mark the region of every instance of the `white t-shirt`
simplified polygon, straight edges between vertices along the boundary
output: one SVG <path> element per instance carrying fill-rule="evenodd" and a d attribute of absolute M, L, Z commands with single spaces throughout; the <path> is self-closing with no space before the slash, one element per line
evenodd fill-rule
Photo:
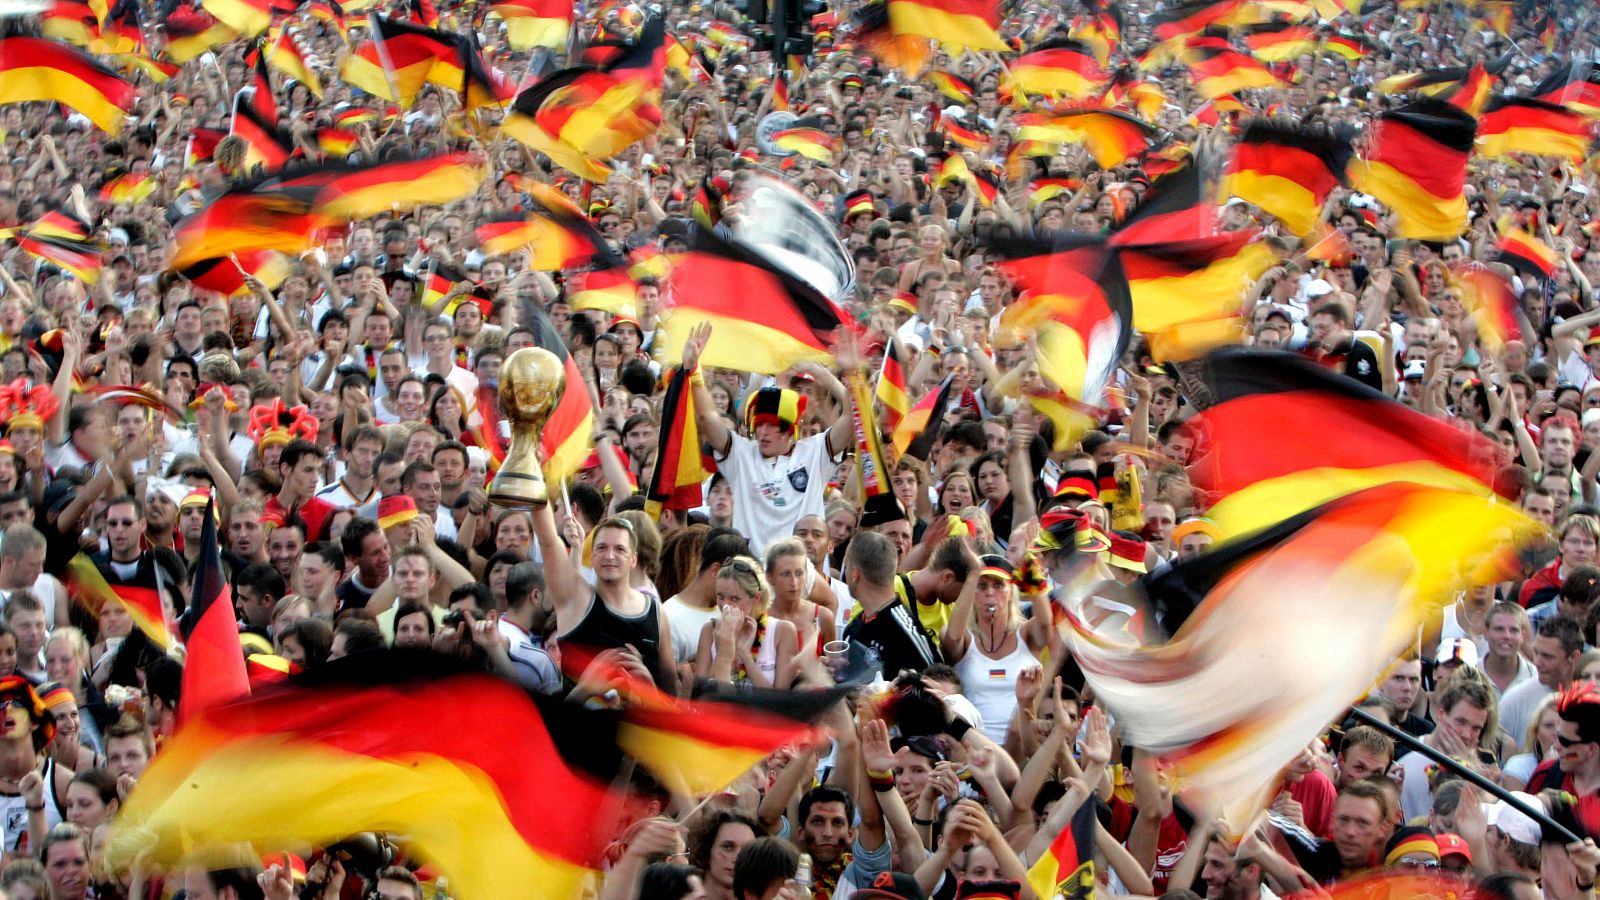
<path fill-rule="evenodd" d="M 748 538 L 752 548 L 763 548 L 774 539 L 791 535 L 799 519 L 807 515 L 821 516 L 824 512 L 830 457 L 827 445 L 827 431 L 799 441 L 787 456 L 763 458 L 756 441 L 734 434 L 728 454 L 720 463 L 721 470 L 727 478 L 734 495 L 732 526 Z"/>
<path fill-rule="evenodd" d="M 694 662 L 704 625 L 717 618 L 718 612 L 715 604 L 709 609 L 701 609 L 688 605 L 678 596 L 674 596 L 663 603 L 662 607 L 667 617 L 676 659 L 680 662 Z"/>

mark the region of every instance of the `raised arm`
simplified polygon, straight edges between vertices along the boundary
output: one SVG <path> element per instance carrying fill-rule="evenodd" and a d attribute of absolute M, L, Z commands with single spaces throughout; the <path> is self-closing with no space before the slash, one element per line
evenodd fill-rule
<path fill-rule="evenodd" d="M 562 540 L 550 505 L 546 504 L 533 510 L 534 529 L 540 548 L 548 588 L 545 595 L 551 598 L 558 618 L 558 627 L 564 631 L 575 625 L 589 599 L 589 589 L 568 558 L 568 549 Z"/>
<path fill-rule="evenodd" d="M 702 373 L 698 371 L 699 362 L 712 333 L 712 326 L 708 323 L 702 323 L 691 330 L 684 346 L 682 367 L 691 373 L 690 382 L 694 392 L 696 423 L 702 440 L 708 443 L 715 452 L 724 455 L 730 452 L 732 433 L 723 420 L 716 412 L 715 402 L 706 386 Z"/>

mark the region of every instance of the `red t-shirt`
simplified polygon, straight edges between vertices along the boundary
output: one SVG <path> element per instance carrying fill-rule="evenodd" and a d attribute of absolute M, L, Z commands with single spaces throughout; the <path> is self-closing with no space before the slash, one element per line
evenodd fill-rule
<path fill-rule="evenodd" d="M 1305 828 L 1317 837 L 1326 839 L 1330 837 L 1331 820 L 1337 792 L 1333 783 L 1321 770 L 1313 770 L 1298 782 L 1288 785 L 1286 789 L 1290 796 L 1301 805 Z"/>
<path fill-rule="evenodd" d="M 336 509 L 330 502 L 313 496 L 295 507 L 299 517 L 305 524 L 305 539 L 307 543 L 323 539 L 328 519 Z M 289 512 L 280 504 L 278 497 L 274 494 L 264 505 L 263 516 L 279 518 L 287 522 Z"/>
<path fill-rule="evenodd" d="M 1554 788 L 1577 797 L 1573 811 L 1586 836 L 1600 839 L 1600 793 L 1592 792 L 1582 795 L 1576 790 L 1572 775 L 1561 770 L 1558 760 L 1548 760 L 1538 766 L 1530 777 L 1525 792 L 1536 795 L 1541 790 Z"/>

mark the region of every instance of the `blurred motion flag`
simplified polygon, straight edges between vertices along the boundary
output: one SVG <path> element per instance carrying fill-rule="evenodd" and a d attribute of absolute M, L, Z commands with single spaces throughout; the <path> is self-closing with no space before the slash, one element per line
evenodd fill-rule
<path fill-rule="evenodd" d="M 200 7 L 219 21 L 244 37 L 254 37 L 267 30 L 272 21 L 273 11 L 271 0 L 200 0 Z"/>
<path fill-rule="evenodd" d="M 1213 26 L 1232 26 L 1256 24 L 1267 20 L 1271 13 L 1266 3 L 1255 3 L 1250 0 L 1192 0 L 1194 1 L 1159 10 L 1150 15 L 1147 22 L 1155 39 L 1162 44 L 1181 43 Z"/>
<path fill-rule="evenodd" d="M 82 115 L 100 129 L 114 136 L 120 133 L 137 93 L 133 85 L 80 50 L 42 38 L 16 36 L 0 39 L 0 103 L 51 102 L 59 103 Z"/>
<path fill-rule="evenodd" d="M 78 552 L 67 564 L 66 583 L 72 597 L 97 619 L 107 604 L 117 604 L 128 613 L 137 627 L 163 652 L 173 644 L 172 629 L 165 613 L 156 581 L 154 566 L 140 565 L 131 579 L 112 585 L 104 574 L 87 555 Z"/>
<path fill-rule="evenodd" d="M 292 271 L 292 260 L 284 254 L 276 251 L 244 251 L 231 257 L 211 258 L 177 270 L 177 274 L 190 282 L 194 287 L 229 297 L 244 293 L 250 290 L 244 279 L 245 273 L 257 278 L 270 290 L 276 290 Z"/>
<path fill-rule="evenodd" d="M 1496 245 L 1497 260 L 1526 275 L 1545 280 L 1550 279 L 1561 262 L 1560 255 L 1545 243 L 1526 231 L 1518 228 L 1506 228 Z"/>
<path fill-rule="evenodd" d="M 1513 506 L 1495 503 L 1481 494 L 1410 484 L 1391 484 L 1370 489 L 1306 511 L 1250 537 L 1229 542 L 1140 581 L 1149 609 L 1168 612 L 1167 625 L 1186 618 L 1168 643 L 1142 646 L 1086 624 L 1092 597 L 1076 597 L 1068 602 L 1067 638 L 1087 682 L 1134 744 L 1155 753 L 1172 770 L 1178 790 L 1200 817 L 1223 815 L 1236 833 L 1256 820 L 1281 772 L 1334 719 L 1368 690 L 1383 668 L 1415 640 L 1416 630 L 1439 599 L 1466 585 L 1499 580 L 1485 562 L 1509 563 L 1516 537 L 1532 535 L 1534 524 Z M 1194 716 L 1172 716 L 1174 708 L 1201 711 Z"/>
<path fill-rule="evenodd" d="M 491 254 L 509 253 L 527 246 L 531 250 L 530 267 L 539 271 L 554 271 L 594 263 L 607 267 L 621 266 L 624 261 L 612 251 L 605 239 L 588 218 L 559 189 L 537 182 L 530 182 L 527 189 L 533 213 L 524 219 L 503 217 L 480 224 L 475 231 L 482 250 Z"/>
<path fill-rule="evenodd" d="M 1093 897 L 1096 875 L 1094 842 L 1096 822 L 1096 798 L 1091 796 L 1079 805 L 1043 854 L 1028 870 L 1028 882 L 1037 898 L 1065 897 L 1071 900 L 1086 900 Z"/>
<path fill-rule="evenodd" d="M 836 141 L 824 131 L 818 128 L 798 127 L 780 130 L 772 134 L 772 141 L 779 148 L 825 164 L 832 162 L 836 147 Z"/>
<path fill-rule="evenodd" d="M 1283 88 L 1282 82 L 1259 62 L 1233 49 L 1223 37 L 1205 37 L 1190 42 L 1180 56 L 1180 60 L 1189 71 L 1196 91 L 1208 100 L 1254 88 Z"/>
<path fill-rule="evenodd" d="M 594 309 L 606 311 L 614 315 L 635 316 L 637 309 L 637 284 L 627 267 L 615 266 L 570 275 L 567 282 L 567 298 L 573 310 Z"/>
<path fill-rule="evenodd" d="M 1502 352 L 1506 341 L 1523 339 L 1517 299 L 1510 282 L 1490 267 L 1475 263 L 1458 265 L 1452 269 L 1452 278 L 1461 291 L 1462 301 L 1475 323 L 1480 341 L 1493 353 Z"/>
<path fill-rule="evenodd" d="M 165 37 L 163 56 L 172 62 L 180 64 L 186 63 L 238 37 L 240 33 L 221 22 L 204 10 L 179 3 L 168 15 L 161 27 Z"/>
<path fill-rule="evenodd" d="M 369 94 L 409 107 L 426 84 L 431 83 L 448 89 L 460 90 L 464 77 L 459 60 L 458 38 L 411 22 L 386 19 L 373 15 L 368 18 L 368 40 L 356 47 L 343 64 L 340 73 L 341 79 Z"/>
<path fill-rule="evenodd" d="M 263 118 L 257 108 L 250 103 L 236 102 L 229 133 L 236 136 L 245 143 L 246 149 L 243 165 L 244 172 L 269 174 L 280 170 L 293 154 L 293 144 L 288 135 Z"/>
<path fill-rule="evenodd" d="M 949 140 L 964 148 L 981 152 L 987 152 L 989 145 L 988 137 L 965 127 L 959 123 L 953 115 L 943 115 L 939 121 L 939 129 Z"/>
<path fill-rule="evenodd" d="M 1477 151 L 1482 156 L 1491 158 L 1522 154 L 1580 161 L 1586 156 L 1594 131 L 1593 123 L 1583 115 L 1571 109 L 1537 100 L 1503 96 L 1493 97 L 1478 123 Z"/>
<path fill-rule="evenodd" d="M 702 461 L 701 446 L 695 417 L 693 391 L 690 385 L 690 374 L 680 367 L 672 371 L 661 403 L 657 453 L 646 491 L 645 513 L 658 521 L 663 509 L 686 510 L 700 506 L 702 502 L 701 484 L 708 476 Z"/>
<path fill-rule="evenodd" d="M 298 83 L 302 84 L 317 97 L 322 97 L 322 88 L 318 77 L 309 62 L 295 35 L 287 29 L 280 26 L 267 34 L 265 61 Z"/>
<path fill-rule="evenodd" d="M 1352 152 L 1349 137 L 1277 120 L 1252 119 L 1240 135 L 1222 183 L 1221 195 L 1241 198 L 1283 222 L 1288 229 L 1302 238 L 1312 233 L 1331 192 L 1343 182 Z"/>
<path fill-rule="evenodd" d="M 1197 164 L 1189 161 L 1147 190 L 1136 206 L 1108 237 L 1108 243 L 1115 247 L 1184 242 L 1217 235 L 1215 191 L 1208 187 L 1206 178 Z"/>
<path fill-rule="evenodd" d="M 496 0 L 490 4 L 490 14 L 502 19 L 506 27 L 507 39 L 512 49 L 520 51 L 538 47 L 555 50 L 566 47 L 574 8 L 569 0 Z"/>
<path fill-rule="evenodd" d="M 926 461 L 943 426 L 945 414 L 949 406 L 952 381 L 947 377 L 938 390 L 927 393 L 908 411 L 898 425 L 893 429 L 891 438 L 896 459 L 907 456 Z"/>
<path fill-rule="evenodd" d="M 280 111 L 272 86 L 264 55 L 256 50 L 246 55 L 251 67 L 249 107 L 256 113 L 260 121 L 273 128 L 277 128 L 280 122 Z"/>
<path fill-rule="evenodd" d="M 1195 485 L 1215 497 L 1209 514 L 1227 536 L 1249 534 L 1338 497 L 1378 485 L 1400 481 L 1490 496 L 1497 449 L 1485 439 L 1422 414 L 1346 376 L 1289 353 L 1238 350 L 1215 353 L 1204 361 L 1204 376 L 1217 401 L 1191 420 L 1209 448 L 1191 470 Z"/>
<path fill-rule="evenodd" d="M 1279 20 L 1245 28 L 1243 36 L 1243 43 L 1257 60 L 1265 62 L 1279 62 L 1290 61 L 1313 52 L 1317 46 L 1316 32 L 1309 26 L 1286 20 Z"/>
<path fill-rule="evenodd" d="M 775 375 L 802 361 L 829 362 L 835 333 L 849 318 L 831 299 L 750 248 L 723 240 L 707 229 L 696 229 L 690 250 L 677 261 L 670 277 L 675 303 L 662 324 L 671 336 L 662 347 L 664 365 L 679 365 L 684 339 L 697 324 L 710 323 L 714 329 L 701 359 L 701 365 Z"/>
<path fill-rule="evenodd" d="M 969 80 L 959 75 L 943 70 L 935 70 L 927 74 L 927 80 L 945 97 L 955 103 L 964 104 L 972 103 L 975 94 L 973 85 Z"/>
<path fill-rule="evenodd" d="M 187 723 L 206 711 L 248 697 L 250 693 L 249 681 L 239 637 L 240 633 L 230 586 L 222 570 L 213 500 L 207 499 L 198 558 L 192 581 L 192 595 L 188 607 L 178 622 L 186 649 L 178 714 L 182 722 Z"/>
<path fill-rule="evenodd" d="M 116 177 L 102 185 L 99 194 L 102 203 L 111 204 L 136 204 L 151 196 L 159 186 L 153 175 L 148 172 L 130 172 Z"/>
<path fill-rule="evenodd" d="M 25 231 L 18 239 L 18 246 L 29 254 L 53 264 L 87 284 L 97 284 L 101 273 L 103 244 L 65 237 L 45 236 Z"/>
<path fill-rule="evenodd" d="M 1157 131 L 1155 127 L 1125 112 L 1099 107 L 1083 107 L 1052 116 L 1026 112 L 1015 118 L 1018 140 L 1054 143 L 1078 143 L 1083 145 L 1101 168 L 1109 170 L 1144 152 L 1152 143 Z"/>
<path fill-rule="evenodd" d="M 67 42 L 80 47 L 87 47 L 98 31 L 98 18 L 88 5 L 78 0 L 56 0 L 40 13 L 40 32 L 44 37 Z"/>
<path fill-rule="evenodd" d="M 208 259 L 255 251 L 275 250 L 296 256 L 310 246 L 313 229 L 324 223 L 312 213 L 310 199 L 285 192 L 252 190 L 245 186 L 222 194 L 206 207 L 179 221 L 173 232 L 174 257 L 169 268 L 179 270 Z"/>
<path fill-rule="evenodd" d="M 297 172 L 286 184 L 318 184 L 314 207 L 315 214 L 329 218 L 358 220 L 388 212 L 404 212 L 424 206 L 443 206 L 471 195 L 481 184 L 487 172 L 483 160 L 470 152 L 456 152 L 425 158 L 392 160 L 374 165 L 357 167 L 333 165 L 305 173 Z"/>
<path fill-rule="evenodd" d="M 1398 218 L 1397 236 L 1408 239 L 1441 241 L 1455 239 L 1466 229 L 1468 209 L 1463 192 L 1466 166 L 1476 130 L 1476 120 L 1466 112 L 1438 99 L 1423 98 L 1399 109 L 1381 114 L 1362 159 L 1355 160 L 1349 171 L 1352 187 L 1375 197 Z"/>
<path fill-rule="evenodd" d="M 209 709 L 188 720 L 168 741 L 125 804 L 108 845 L 108 855 L 125 863 L 147 848 L 156 866 L 224 864 L 240 843 L 262 852 L 286 846 L 325 845 L 354 833 L 377 830 L 403 834 L 409 847 L 449 877 L 452 894 L 462 900 L 493 900 L 520 895 L 533 883 L 551 897 L 576 896 L 608 837 L 609 823 L 621 818 L 623 797 L 610 795 L 605 765 L 615 759 L 616 724 L 605 714 L 537 702 L 508 682 L 482 672 L 403 680 L 397 671 L 392 681 L 355 677 L 302 687 L 296 679 L 247 702 Z M 427 710 L 427 727 L 416 722 L 420 710 Z M 351 663 L 374 666 L 371 658 Z"/>
<path fill-rule="evenodd" d="M 331 128 L 319 128 L 316 136 L 319 149 L 327 156 L 337 159 L 346 158 L 360 146 L 359 135 L 347 129 Z"/>
<path fill-rule="evenodd" d="M 1105 84 L 1110 77 L 1090 48 L 1082 41 L 1069 38 L 1057 38 L 1034 47 L 1013 60 L 1007 68 L 1012 89 L 1032 95 L 1081 99 L 1095 95 Z"/>
<path fill-rule="evenodd" d="M 1445 95 L 1448 102 L 1464 111 L 1469 115 L 1476 117 L 1482 114 L 1491 97 L 1492 89 L 1492 77 L 1483 64 L 1479 62 L 1471 68 L 1458 89 Z"/>
<path fill-rule="evenodd" d="M 1000 17 L 999 4 L 991 0 L 888 0 L 888 16 L 894 35 L 927 38 L 954 50 L 983 50 L 1006 51 L 1011 49 L 996 32 Z"/>
<path fill-rule="evenodd" d="M 907 390 L 905 370 L 893 337 L 885 343 L 883 361 L 875 391 L 875 397 L 882 407 L 883 427 L 893 435 L 910 410 L 910 402 Z"/>
<path fill-rule="evenodd" d="M 853 426 L 856 448 L 855 461 L 861 484 L 862 497 L 870 497 L 890 493 L 890 472 L 875 411 L 874 399 L 861 372 L 847 372 L 846 383 L 851 395 Z"/>
<path fill-rule="evenodd" d="M 1074 402 L 1091 408 L 1101 404 L 1106 384 L 1131 339 L 1133 308 L 1122 267 L 1113 251 L 1098 239 L 1082 235 L 1059 235 L 1050 240 L 1010 239 L 991 242 L 990 251 L 1000 257 L 996 265 L 1023 296 L 1002 313 L 1000 325 L 1012 335 L 1032 335 L 1036 342 L 1040 374 Z M 1080 413 L 1057 423 L 1057 443 L 1075 439 L 1091 421 Z"/>
<path fill-rule="evenodd" d="M 1122 247 L 1117 251 L 1133 304 L 1133 327 L 1142 332 L 1159 333 L 1182 325 L 1241 315 L 1241 308 L 1250 285 L 1277 262 L 1277 255 L 1255 229 L 1247 229 L 1179 242 Z"/>
<path fill-rule="evenodd" d="M 1328 35 L 1323 42 L 1323 49 L 1347 61 L 1353 62 L 1362 58 L 1369 54 L 1372 48 L 1360 35 L 1343 32 L 1335 32 Z"/>
<path fill-rule="evenodd" d="M 1531 97 L 1544 102 L 1568 107 L 1588 116 L 1600 116 L 1600 69 L 1589 59 L 1578 58 L 1567 64 L 1560 65 L 1531 91 Z"/>

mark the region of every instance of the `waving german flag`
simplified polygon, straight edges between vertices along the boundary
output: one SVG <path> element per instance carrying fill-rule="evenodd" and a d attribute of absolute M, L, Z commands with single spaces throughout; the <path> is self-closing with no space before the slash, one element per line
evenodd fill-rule
<path fill-rule="evenodd" d="M 408 22 L 385 19 L 374 15 L 369 17 L 369 40 L 356 47 L 343 65 L 339 76 L 346 82 L 372 95 L 409 107 L 425 84 L 431 83 L 449 89 L 459 89 L 463 82 L 456 37 Z"/>
<path fill-rule="evenodd" d="M 1008 68 L 1012 89 L 1031 95 L 1080 99 L 1094 95 L 1105 85 L 1109 76 L 1087 45 L 1081 41 L 1069 38 L 1058 38 L 1035 47 L 1014 60 Z"/>
<path fill-rule="evenodd" d="M 213 501 L 207 499 L 199 555 L 193 579 L 191 600 L 179 623 L 186 649 L 181 700 L 178 709 L 180 721 L 187 723 L 205 712 L 250 696 L 250 684 L 239 642 L 239 630 L 229 582 L 223 575 Z"/>
<path fill-rule="evenodd" d="M 1531 97 L 1549 103 L 1566 106 L 1588 116 L 1600 116 L 1600 71 L 1591 60 L 1580 58 L 1560 67 L 1533 89 Z"/>
<path fill-rule="evenodd" d="M 453 894 L 463 900 L 486 900 L 523 895 L 531 884 L 553 897 L 577 896 L 625 806 L 606 789 L 620 767 L 614 716 L 534 701 L 513 683 L 479 672 L 414 674 L 438 666 L 425 659 L 359 656 L 334 663 L 328 676 L 310 683 L 297 678 L 248 702 L 209 710 L 184 724 L 141 778 L 140 789 L 123 808 L 107 852 L 124 865 L 148 845 L 156 865 L 222 865 L 241 843 L 262 852 L 289 845 L 323 845 L 365 830 L 405 834 L 408 845 L 449 877 Z M 429 709 L 429 727 L 417 727 L 417 710 Z M 267 777 L 277 786 L 261 790 Z"/>
<path fill-rule="evenodd" d="M 101 275 L 103 246 L 94 242 L 63 237 L 45 236 L 32 233 L 25 233 L 18 238 L 18 246 L 29 254 L 53 264 L 87 284 L 96 284 Z"/>
<path fill-rule="evenodd" d="M 777 131 L 772 136 L 773 143 L 779 148 L 822 163 L 831 163 L 836 149 L 836 141 L 821 128 L 796 127 Z"/>
<path fill-rule="evenodd" d="M 683 338 L 699 323 L 711 323 L 715 328 L 702 357 L 702 365 L 777 375 L 801 361 L 829 361 L 835 333 L 849 318 L 827 297 L 752 250 L 723 240 L 707 229 L 697 229 L 691 249 L 677 261 L 670 276 L 675 303 L 664 326 L 672 337 L 663 346 L 663 363 L 674 366 L 680 362 Z"/>
<path fill-rule="evenodd" d="M 889 22 L 896 35 L 926 38 L 954 49 L 989 50 L 1005 51 L 1011 49 L 996 32 L 1000 17 L 999 5 L 991 0 L 888 0 Z"/>
<path fill-rule="evenodd" d="M 909 413 L 911 407 L 906 381 L 906 374 L 895 343 L 892 338 L 885 343 L 883 360 L 875 390 L 875 399 L 882 408 L 883 427 L 892 434 Z"/>
<path fill-rule="evenodd" d="M 1096 881 L 1094 841 L 1097 821 L 1095 817 L 1096 801 L 1091 797 L 1082 801 L 1051 842 L 1047 850 L 1028 870 L 1028 882 L 1037 897 L 1081 897 L 1092 891 Z M 1046 821 L 1053 826 L 1058 818 L 1053 816 Z"/>
<path fill-rule="evenodd" d="M 690 373 L 680 368 L 672 371 L 662 400 L 656 459 L 646 490 L 646 513 L 658 520 L 663 509 L 685 510 L 694 508 L 702 504 L 701 485 L 708 475 L 703 466 L 700 441 L 695 418 L 693 392 L 689 384 Z"/>
<path fill-rule="evenodd" d="M 230 297 L 244 293 L 250 289 L 244 280 L 246 273 L 260 280 L 270 290 L 276 290 L 292 271 L 292 263 L 289 257 L 277 251 L 247 251 L 230 257 L 205 260 L 177 271 L 178 275 L 191 283 L 195 288 Z"/>
<path fill-rule="evenodd" d="M 1497 455 L 1487 440 L 1411 409 L 1347 376 L 1328 370 L 1307 359 L 1287 353 L 1238 350 L 1214 354 L 1205 360 L 1205 377 L 1217 402 L 1192 420 L 1213 448 L 1194 469 L 1195 485 L 1218 496 L 1210 514 L 1229 535 L 1246 534 L 1338 498 L 1376 485 L 1403 482 L 1490 495 Z M 1298 440 L 1285 440 L 1286 435 L 1303 436 Z"/>
<path fill-rule="evenodd" d="M 0 104 L 32 102 L 56 102 L 73 109 L 111 135 L 119 134 L 137 95 L 133 85 L 79 50 L 44 39 L 20 36 L 0 39 Z"/>
<path fill-rule="evenodd" d="M 1269 16 L 1268 3 L 1252 3 L 1247 0 L 1195 0 L 1188 3 L 1156 11 L 1149 18 L 1148 22 L 1155 40 L 1162 44 L 1180 44 L 1214 26 L 1233 26 L 1254 24 L 1264 21 Z"/>
<path fill-rule="evenodd" d="M 1376 125 L 1364 159 L 1354 162 L 1349 172 L 1353 188 L 1375 197 L 1399 218 L 1399 237 L 1422 240 L 1450 240 L 1460 235 L 1467 227 L 1467 205 L 1463 192 L 1466 166 L 1476 130 L 1476 121 L 1464 111 L 1439 100 L 1424 98 L 1400 109 L 1384 113 Z"/>
<path fill-rule="evenodd" d="M 1225 39 L 1208 37 L 1192 41 L 1180 56 L 1180 61 L 1188 68 L 1197 92 L 1207 99 L 1214 99 L 1251 88 L 1282 88 L 1282 82 L 1259 62 L 1233 49 Z"/>
<path fill-rule="evenodd" d="M 1488 157 L 1502 157 L 1517 154 L 1561 158 L 1578 161 L 1586 157 L 1594 129 L 1591 120 L 1572 109 L 1538 100 L 1501 95 L 1492 99 L 1479 122 L 1477 142 L 1479 154 Z"/>
<path fill-rule="evenodd" d="M 280 27 L 267 34 L 265 61 L 297 82 L 304 85 L 317 97 L 323 96 L 320 80 L 310 65 L 305 53 L 294 34 L 286 29 Z"/>
<path fill-rule="evenodd" d="M 1324 39 L 1323 44 L 1324 49 L 1336 56 L 1351 62 L 1364 58 L 1372 50 L 1371 45 L 1358 35 L 1344 32 L 1334 32 Z"/>
<path fill-rule="evenodd" d="M 155 579 L 155 568 L 143 566 L 136 569 L 133 577 L 125 580 L 112 574 L 118 583 L 114 585 L 86 554 L 78 553 L 68 563 L 65 581 L 72 597 L 98 619 L 101 611 L 108 604 L 116 604 L 126 611 L 140 630 L 158 647 L 164 651 L 174 643 L 172 628 L 165 615 Z"/>
<path fill-rule="evenodd" d="M 513 50 L 526 50 L 536 47 L 560 49 L 566 46 L 572 22 L 573 6 L 565 0 L 496 0 L 490 4 L 490 14 L 500 17 L 505 23 L 508 41 Z"/>
<path fill-rule="evenodd" d="M 254 37 L 267 30 L 272 21 L 274 12 L 271 0 L 201 0 L 201 7 L 217 20 L 241 35 L 248 37 Z"/>
<path fill-rule="evenodd" d="M 41 22 L 40 33 L 45 37 L 68 42 L 80 47 L 88 47 L 98 30 L 98 18 L 88 4 L 77 0 L 55 0 L 40 14 Z"/>
<path fill-rule="evenodd" d="M 298 173 L 288 184 L 318 184 L 315 213 L 329 218 L 357 220 L 392 211 L 405 211 L 424 206 L 442 206 L 471 195 L 481 184 L 487 172 L 482 159 L 469 152 L 458 152 L 418 159 L 401 159 L 364 167 L 331 166 L 305 174 Z"/>
<path fill-rule="evenodd" d="M 280 170 L 293 154 L 292 142 L 288 136 L 274 125 L 262 119 L 260 112 L 250 103 L 238 102 L 235 107 L 230 133 L 242 139 L 247 147 L 243 165 L 246 172 L 253 174 L 269 174 Z"/>
<path fill-rule="evenodd" d="M 286 192 L 254 191 L 249 188 L 240 188 L 220 196 L 205 208 L 181 220 L 174 228 L 173 241 L 175 252 L 170 268 L 180 270 L 211 258 L 226 258 L 232 254 L 270 250 L 296 255 L 309 247 L 314 229 L 327 223 L 313 214 L 311 198 Z"/>
<path fill-rule="evenodd" d="M 1476 326 L 1479 338 L 1486 348 L 1495 353 L 1502 352 L 1507 341 L 1523 339 L 1520 308 L 1510 282 L 1491 267 L 1475 263 L 1453 266 L 1451 273 L 1452 280 L 1460 289 L 1463 304 L 1471 315 Z"/>
<path fill-rule="evenodd" d="M 1245 28 L 1243 42 L 1255 58 L 1264 62 L 1281 62 L 1293 60 L 1315 52 L 1318 43 L 1315 30 L 1309 26 L 1285 20 L 1281 20 Z"/>
<path fill-rule="evenodd" d="M 1497 260 L 1527 275 L 1542 279 L 1551 279 L 1561 262 L 1560 254 L 1536 237 L 1524 230 L 1516 228 L 1508 228 L 1503 231 L 1497 245 Z"/>
<path fill-rule="evenodd" d="M 974 88 L 969 80 L 956 74 L 942 70 L 935 70 L 927 74 L 927 79 L 941 94 L 955 103 L 966 104 L 972 103 L 975 95 Z"/>
<path fill-rule="evenodd" d="M 1310 235 L 1331 192 L 1343 182 L 1352 153 L 1349 137 L 1324 130 L 1315 130 L 1280 121 L 1255 119 L 1246 126 L 1236 145 L 1222 185 L 1222 194 L 1237 197 L 1257 206 L 1284 223 L 1292 232 L 1303 237 Z"/>
<path fill-rule="evenodd" d="M 1050 118 L 1029 112 L 1016 117 L 1019 139 L 1058 143 L 1082 143 L 1102 169 L 1109 170 L 1143 153 L 1152 143 L 1157 131 L 1155 127 L 1125 112 L 1101 107 L 1086 107 L 1067 111 Z"/>
<path fill-rule="evenodd" d="M 1277 261 L 1277 256 L 1255 231 L 1245 230 L 1167 244 L 1147 244 L 1119 249 L 1119 256 L 1133 304 L 1133 327 L 1142 332 L 1159 333 L 1184 325 L 1238 316 L 1249 286 Z"/>
<path fill-rule="evenodd" d="M 539 434 L 544 477 L 548 485 L 560 485 L 576 474 L 591 451 L 594 432 L 594 408 L 581 370 L 548 316 L 541 308 L 530 309 L 531 319 L 527 324 L 534 337 L 534 344 L 554 354 L 562 363 L 565 377 L 563 393 Z"/>
<path fill-rule="evenodd" d="M 1217 233 L 1215 192 L 1196 164 L 1188 163 L 1182 165 L 1148 189 L 1133 210 L 1107 238 L 1112 247 L 1172 244 L 1210 237 Z"/>
<path fill-rule="evenodd" d="M 553 271 L 595 263 L 608 267 L 621 265 L 623 261 L 610 248 L 605 239 L 582 212 L 556 189 L 542 184 L 529 184 L 534 213 L 526 218 L 508 216 L 494 219 L 479 225 L 476 231 L 481 250 L 490 254 L 509 253 L 526 247 L 531 249 L 530 267 L 538 271 Z"/>

